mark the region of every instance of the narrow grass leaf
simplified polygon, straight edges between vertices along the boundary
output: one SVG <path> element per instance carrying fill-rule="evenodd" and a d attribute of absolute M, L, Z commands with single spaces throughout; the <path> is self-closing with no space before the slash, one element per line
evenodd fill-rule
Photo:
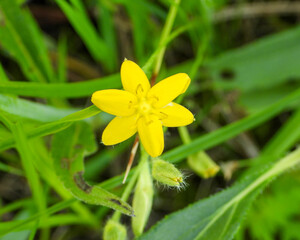
<path fill-rule="evenodd" d="M 38 121 L 43 122 L 49 122 L 57 120 L 70 114 L 75 112 L 78 109 L 62 109 L 38 103 L 23 99 L 13 97 L 0 94 L 0 110 L 20 117 Z"/>
<path fill-rule="evenodd" d="M 39 211 L 43 211 L 46 207 L 46 200 L 44 194 L 43 188 L 38 175 L 34 167 L 33 160 L 34 156 L 27 139 L 25 134 L 23 130 L 22 124 L 20 122 L 15 124 L 11 124 L 11 129 L 13 134 L 16 141 L 16 147 L 20 155 L 25 174 L 30 186 L 35 203 Z"/>
<path fill-rule="evenodd" d="M 15 221 L 3 223 L 0 223 L 0 237 L 1 237 L 11 232 L 13 232 L 22 228 L 26 226 L 33 221 L 35 221 L 40 218 L 46 215 L 50 215 L 54 213 L 64 209 L 70 206 L 76 202 L 76 200 L 74 199 L 70 199 L 63 201 L 56 204 L 48 208 L 43 211 L 36 214 L 24 220 L 19 221 Z"/>
<path fill-rule="evenodd" d="M 29 83 L 20 81 L 6 82 L 0 82 L 0 93 L 21 95 L 22 96 L 26 96 L 46 98 L 75 98 L 82 97 L 91 96 L 94 91 L 113 88 L 121 88 L 121 82 L 119 74 L 114 74 L 109 76 L 97 79 L 86 81 L 74 83 L 53 83 L 49 84 L 37 83 Z"/>
<path fill-rule="evenodd" d="M 58 54 L 57 69 L 57 82 L 58 82 L 62 83 L 67 82 L 67 68 L 66 64 L 67 56 L 67 40 L 66 36 L 63 35 L 59 40 L 57 50 Z"/>
<path fill-rule="evenodd" d="M 33 19 L 28 11 L 24 9 L 22 11 L 16 0 L 2 0 L 0 3 L 0 8 L 3 19 L 3 23 L 0 27 L 0 32 L 1 44 L 18 63 L 29 80 L 37 82 L 51 82 L 53 78 L 53 72 L 45 45 L 36 23 Z"/>
<path fill-rule="evenodd" d="M 271 154 L 279 156 L 280 155 L 289 150 L 296 142 L 300 137 L 300 109 L 297 109 L 288 120 L 280 129 L 276 134 L 267 144 L 264 148 L 262 153 L 265 155 L 269 155 Z"/>
<path fill-rule="evenodd" d="M 57 121 L 49 123 L 47 123 L 26 132 L 27 139 L 28 138 L 34 138 L 41 137 L 55 133 L 64 129 L 71 125 L 73 122 L 83 120 L 87 118 L 91 117 L 101 112 L 96 106 L 92 105 L 92 106 L 71 114 Z M 8 137 L 8 138 L 0 142 L 0 151 L 13 147 L 15 143 L 15 141 L 13 137 Z"/>
<path fill-rule="evenodd" d="M 8 77 L 7 76 L 7 75 L 1 63 L 0 64 L 0 82 L 9 82 L 10 81 Z"/>
<path fill-rule="evenodd" d="M 69 20 L 75 30 L 79 35 L 84 42 L 87 48 L 92 56 L 96 61 L 100 61 L 110 72 L 113 68 L 113 61 L 106 57 L 110 55 L 109 48 L 104 41 L 99 35 L 89 18 L 84 8 L 83 3 L 79 0 L 71 0 L 69 4 L 67 1 L 61 0 L 56 0 L 56 2 L 65 14 Z"/>

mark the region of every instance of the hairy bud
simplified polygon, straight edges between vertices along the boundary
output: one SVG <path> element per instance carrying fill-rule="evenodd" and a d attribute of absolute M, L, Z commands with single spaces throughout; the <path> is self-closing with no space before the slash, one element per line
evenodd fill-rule
<path fill-rule="evenodd" d="M 160 159 L 157 159 L 153 160 L 152 170 L 152 174 L 153 178 L 159 182 L 172 187 L 180 187 L 184 182 L 184 178 L 182 173 L 172 164 L 166 161 Z"/>

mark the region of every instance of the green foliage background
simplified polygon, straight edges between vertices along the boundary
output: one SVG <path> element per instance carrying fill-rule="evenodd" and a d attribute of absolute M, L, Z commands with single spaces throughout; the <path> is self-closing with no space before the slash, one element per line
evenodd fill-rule
<path fill-rule="evenodd" d="M 37 239 L 102 239 L 104 228 L 109 219 L 126 227 L 116 224 L 122 234 L 112 238 L 122 240 L 127 229 L 127 239 L 263 239 L 300 239 L 300 181 L 299 174 L 300 150 L 296 148 L 300 137 L 300 51 L 299 2 L 295 1 L 236 1 L 122 0 L 76 0 L 34 1 L 0 0 L 0 194 L 1 206 L 0 239 L 8 240 Z M 91 105 L 90 99 L 92 92 L 103 89 L 121 88 L 119 69 L 124 58 L 136 61 L 149 77 L 158 74 L 157 81 L 175 73 L 187 72 L 193 80 L 186 94 L 177 98 L 195 114 L 196 121 L 185 130 L 178 133 L 177 129 L 168 129 L 165 134 L 166 148 L 161 158 L 174 164 L 187 175 L 187 187 L 179 192 L 174 189 L 165 189 L 159 185 L 152 185 L 150 173 L 151 163 L 143 152 L 136 157 L 137 166 L 130 171 L 127 184 L 122 185 L 122 178 L 133 142 L 133 138 L 112 148 L 100 144 L 101 132 L 112 117 Z M 222 168 L 216 176 L 206 179 L 194 172 L 185 160 L 197 153 L 196 161 L 202 162 L 203 151 Z M 135 219 L 131 224 L 133 212 L 144 212 L 144 216 Z M 151 189 L 144 194 L 143 185 Z"/>

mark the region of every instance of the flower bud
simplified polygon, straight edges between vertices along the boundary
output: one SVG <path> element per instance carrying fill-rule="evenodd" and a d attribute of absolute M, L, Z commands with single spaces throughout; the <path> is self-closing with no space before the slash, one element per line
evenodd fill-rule
<path fill-rule="evenodd" d="M 206 153 L 201 151 L 195 154 L 189 156 L 187 161 L 190 168 L 197 174 L 201 177 L 205 178 L 209 178 L 214 176 L 219 171 L 220 167 L 210 158 L 206 155 Z"/>
<path fill-rule="evenodd" d="M 173 187 L 180 187 L 181 184 L 183 184 L 183 176 L 181 172 L 172 164 L 166 161 L 159 159 L 155 159 L 154 161 L 153 159 L 152 171 L 152 175 L 154 179 L 166 185 Z"/>
<path fill-rule="evenodd" d="M 127 238 L 127 233 L 126 229 L 123 225 L 118 222 L 113 220 L 109 220 L 106 225 L 104 229 L 103 238 L 105 240 L 126 240 Z"/>
<path fill-rule="evenodd" d="M 140 173 L 137 185 L 135 191 L 132 205 L 134 212 L 136 216 L 131 219 L 132 221 L 132 228 L 134 233 L 136 237 L 140 236 L 143 232 L 145 226 L 148 220 L 151 211 L 153 198 L 153 187 L 151 173 L 150 175 L 149 163 L 147 160 L 143 165 Z"/>

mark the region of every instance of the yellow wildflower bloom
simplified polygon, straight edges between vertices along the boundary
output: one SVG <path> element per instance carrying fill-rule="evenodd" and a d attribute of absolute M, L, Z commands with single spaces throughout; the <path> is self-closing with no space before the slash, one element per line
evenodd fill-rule
<path fill-rule="evenodd" d="M 106 145 L 114 145 L 126 140 L 138 132 L 142 144 L 150 156 L 156 157 L 162 154 L 164 147 L 164 136 L 162 126 L 171 127 L 176 127 L 188 125 L 194 121 L 194 116 L 188 109 L 176 103 L 172 102 L 177 96 L 185 92 L 190 83 L 190 79 L 188 75 L 184 73 L 179 73 L 169 77 L 161 81 L 151 88 L 150 84 L 143 70 L 135 63 L 129 60 L 125 60 L 121 67 L 121 79 L 124 90 L 120 90 L 112 89 L 97 91 L 92 95 L 92 102 L 103 111 L 116 116 L 107 126 L 103 132 L 102 137 L 102 142 Z"/>

